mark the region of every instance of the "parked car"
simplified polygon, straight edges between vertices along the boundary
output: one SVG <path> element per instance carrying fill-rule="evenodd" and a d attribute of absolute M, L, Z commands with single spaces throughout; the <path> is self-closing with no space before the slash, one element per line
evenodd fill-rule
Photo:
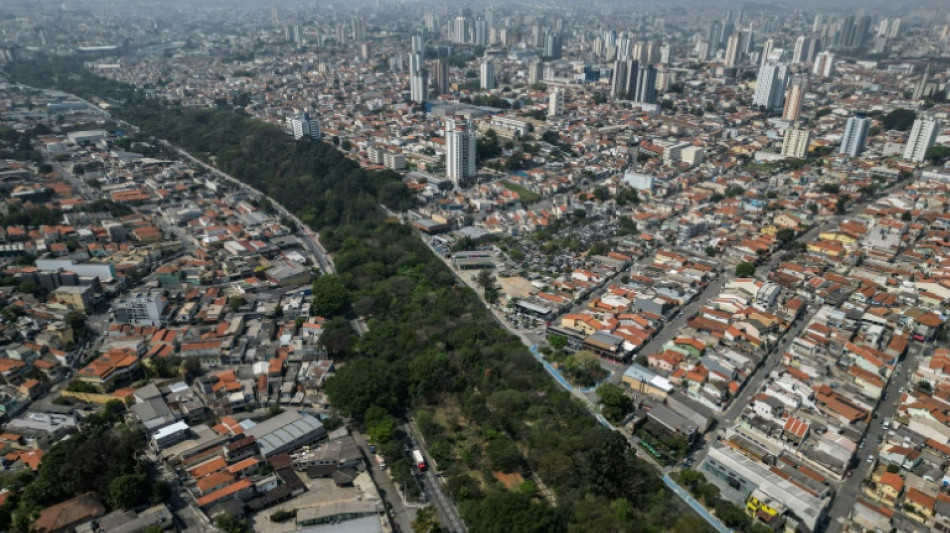
<path fill-rule="evenodd" d="M 868 463 L 873 463 L 875 457 L 873 454 L 869 454 L 871 455 L 868 455 L 867 460 Z"/>

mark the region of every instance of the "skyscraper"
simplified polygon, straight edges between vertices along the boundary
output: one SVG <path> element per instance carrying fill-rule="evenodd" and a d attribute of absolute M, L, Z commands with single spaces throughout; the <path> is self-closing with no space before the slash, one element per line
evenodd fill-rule
<path fill-rule="evenodd" d="M 474 26 L 474 44 L 477 46 L 484 46 L 488 44 L 488 30 L 489 28 L 487 22 L 483 20 L 476 20 Z"/>
<path fill-rule="evenodd" d="M 453 42 L 463 44 L 467 43 L 468 37 L 468 28 L 467 19 L 463 16 L 457 16 L 453 22 Z"/>
<path fill-rule="evenodd" d="M 436 90 L 439 95 L 449 93 L 449 65 L 447 59 L 441 58 L 436 61 L 435 70 L 435 80 Z"/>
<path fill-rule="evenodd" d="M 541 82 L 543 78 L 544 72 L 544 63 L 539 60 L 531 63 L 529 67 L 529 85 L 533 85 Z"/>
<path fill-rule="evenodd" d="M 427 98 L 427 74 L 424 67 L 424 43 L 422 35 L 416 35 L 412 37 L 412 51 L 409 58 L 410 88 L 410 97 L 413 102 L 418 103 L 424 103 Z"/>
<path fill-rule="evenodd" d="M 551 32 L 547 32 L 544 37 L 544 51 L 543 55 L 547 58 L 558 59 L 562 57 L 562 40 L 560 35 Z"/>
<path fill-rule="evenodd" d="M 817 51 L 818 40 L 813 37 L 802 35 L 797 38 L 795 43 L 792 61 L 795 64 L 810 63 L 814 60 L 815 55 Z"/>
<path fill-rule="evenodd" d="M 559 115 L 563 106 L 563 95 L 560 89 L 556 88 L 549 93 L 549 99 L 547 111 L 547 116 L 551 117 Z"/>
<path fill-rule="evenodd" d="M 707 36 L 707 40 L 709 47 L 710 54 L 714 55 L 719 48 L 721 43 L 722 23 L 717 20 L 711 23 Z"/>
<path fill-rule="evenodd" d="M 760 67 L 756 82 L 756 89 L 753 97 L 752 104 L 758 106 L 763 106 L 770 111 L 776 111 L 782 108 L 788 76 L 788 68 L 786 64 L 782 63 L 774 63 L 770 62 Z"/>
<path fill-rule="evenodd" d="M 823 51 L 817 55 L 814 63 L 813 70 L 813 75 L 827 78 L 832 76 L 833 74 L 834 61 L 835 55 L 828 51 Z"/>
<path fill-rule="evenodd" d="M 727 67 L 734 67 L 739 64 L 740 42 L 740 38 L 739 34 L 733 34 L 728 38 L 724 60 L 724 65 Z"/>
<path fill-rule="evenodd" d="M 366 22 L 364 18 L 360 17 L 357 17 L 351 20 L 351 34 L 354 40 L 358 41 L 362 41 L 366 39 Z"/>
<path fill-rule="evenodd" d="M 762 53 L 760 60 L 760 66 L 764 66 L 768 61 L 774 47 L 774 40 L 770 38 L 766 40 L 763 44 L 763 48 Z"/>
<path fill-rule="evenodd" d="M 293 136 L 295 140 L 306 138 L 317 140 L 321 139 L 321 132 L 318 121 L 310 118 L 307 113 L 295 116 L 288 116 L 286 119 L 286 124 L 289 131 Z"/>
<path fill-rule="evenodd" d="M 804 94 L 803 80 L 795 78 L 789 86 L 785 99 L 782 118 L 786 120 L 794 121 L 798 119 L 800 114 L 802 101 Z"/>
<path fill-rule="evenodd" d="M 623 98 L 627 91 L 628 67 L 628 61 L 619 59 L 615 61 L 612 75 L 611 86 L 611 95 L 617 98 Z"/>
<path fill-rule="evenodd" d="M 494 64 L 491 59 L 486 59 L 481 63 L 480 70 L 480 89 L 489 91 L 495 89 L 495 79 Z"/>
<path fill-rule="evenodd" d="M 446 146 L 446 177 L 457 183 L 476 178 L 476 143 L 474 129 L 470 122 L 459 116 L 446 120 L 445 136 Z"/>
<path fill-rule="evenodd" d="M 914 123 L 903 152 L 903 159 L 909 161 L 917 163 L 923 162 L 930 147 L 932 147 L 939 133 L 941 125 L 940 120 L 929 114 L 924 114 L 917 118 Z"/>
<path fill-rule="evenodd" d="M 863 152 L 869 127 L 871 121 L 863 112 L 855 115 L 847 120 L 839 149 L 839 153 L 847 154 L 850 157 L 855 157 L 859 155 Z"/>
<path fill-rule="evenodd" d="M 809 130 L 796 128 L 790 128 L 786 131 L 781 153 L 784 157 L 790 157 L 802 159 L 807 155 L 808 148 L 810 144 L 810 134 Z"/>
<path fill-rule="evenodd" d="M 652 65 L 640 64 L 637 74 L 636 87 L 636 91 L 633 100 L 638 103 L 654 103 L 656 91 L 655 89 L 656 81 L 656 68 Z"/>

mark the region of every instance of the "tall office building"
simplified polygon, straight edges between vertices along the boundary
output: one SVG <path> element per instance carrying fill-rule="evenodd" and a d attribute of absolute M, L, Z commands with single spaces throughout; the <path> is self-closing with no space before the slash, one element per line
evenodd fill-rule
<path fill-rule="evenodd" d="M 756 89 L 753 97 L 752 104 L 758 106 L 763 106 L 770 111 L 776 111 L 782 108 L 788 77 L 788 68 L 786 64 L 782 63 L 772 63 L 770 62 L 760 67 L 756 82 Z"/>
<path fill-rule="evenodd" d="M 795 79 L 789 86 L 786 94 L 782 117 L 783 119 L 793 121 L 798 120 L 801 110 L 801 106 L 804 94 L 804 84 L 802 79 Z"/>
<path fill-rule="evenodd" d="M 486 46 L 488 43 L 489 28 L 487 22 L 483 20 L 476 20 L 474 24 L 474 44 L 477 46 Z"/>
<path fill-rule="evenodd" d="M 633 100 L 638 103 L 654 103 L 656 92 L 656 68 L 652 65 L 640 64 L 639 69 L 637 69 L 636 90 Z"/>
<path fill-rule="evenodd" d="M 863 152 L 871 120 L 867 117 L 865 113 L 859 113 L 847 120 L 839 150 L 839 153 L 847 154 L 850 157 L 856 157 Z"/>
<path fill-rule="evenodd" d="M 544 72 L 544 63 L 539 60 L 538 61 L 532 62 L 529 67 L 529 85 L 533 85 L 541 82 L 543 78 Z"/>
<path fill-rule="evenodd" d="M 295 116 L 288 116 L 286 119 L 286 125 L 288 130 L 293 136 L 296 141 L 305 138 L 316 140 L 321 139 L 321 131 L 317 119 L 311 119 L 307 113 Z"/>
<path fill-rule="evenodd" d="M 549 93 L 547 116 L 552 117 L 560 114 L 563 106 L 563 95 L 560 89 L 556 88 Z"/>
<path fill-rule="evenodd" d="M 439 95 L 449 93 L 449 64 L 446 58 L 441 58 L 436 61 L 435 68 L 435 82 L 436 90 Z"/>
<path fill-rule="evenodd" d="M 809 130 L 796 128 L 790 128 L 786 131 L 781 153 L 784 157 L 791 157 L 801 159 L 806 157 L 810 142 L 810 134 Z"/>
<path fill-rule="evenodd" d="M 446 177 L 457 183 L 474 179 L 476 175 L 476 142 L 474 128 L 471 123 L 460 116 L 457 116 L 446 120 L 445 136 L 446 148 Z"/>
<path fill-rule="evenodd" d="M 740 58 L 749 58 L 753 44 L 753 34 L 751 29 L 744 29 L 739 32 L 740 39 L 739 44 L 739 50 Z"/>
<path fill-rule="evenodd" d="M 835 55 L 828 51 L 823 51 L 816 56 L 812 72 L 816 76 L 827 78 L 833 76 L 834 61 Z"/>
<path fill-rule="evenodd" d="M 728 38 L 724 60 L 724 65 L 727 67 L 734 67 L 739 64 L 740 42 L 740 38 L 739 34 L 733 34 Z"/>
<path fill-rule="evenodd" d="M 906 144 L 903 155 L 903 159 L 909 161 L 917 163 L 923 162 L 930 147 L 932 147 L 939 133 L 941 125 L 940 120 L 929 114 L 924 114 L 916 119 L 914 123 Z"/>
<path fill-rule="evenodd" d="M 495 89 L 495 79 L 494 62 L 490 59 L 486 59 L 481 63 L 480 70 L 480 89 L 489 91 Z"/>

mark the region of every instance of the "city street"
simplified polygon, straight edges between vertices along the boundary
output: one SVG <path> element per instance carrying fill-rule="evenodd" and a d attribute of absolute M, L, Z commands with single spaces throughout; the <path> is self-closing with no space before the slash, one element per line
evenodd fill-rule
<path fill-rule="evenodd" d="M 370 449 L 365 435 L 353 429 L 351 433 L 356 443 L 362 452 L 368 465 L 367 470 L 380 491 L 381 496 L 386 503 L 393 521 L 401 532 L 412 532 L 411 522 L 415 519 L 416 507 L 408 504 L 402 499 L 402 493 L 396 487 L 387 472 L 381 469 Z"/>

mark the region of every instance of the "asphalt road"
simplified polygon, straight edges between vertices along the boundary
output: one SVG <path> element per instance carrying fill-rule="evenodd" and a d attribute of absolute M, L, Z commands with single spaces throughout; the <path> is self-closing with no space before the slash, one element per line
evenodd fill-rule
<path fill-rule="evenodd" d="M 836 533 L 842 530 L 846 518 L 852 509 L 859 494 L 862 480 L 866 478 L 873 464 L 867 461 L 867 456 L 876 455 L 878 446 L 886 431 L 883 427 L 884 422 L 891 419 L 897 409 L 900 397 L 899 389 L 907 387 L 926 345 L 914 343 L 909 350 L 903 362 L 896 367 L 900 373 L 893 374 L 885 390 L 889 399 L 880 402 L 875 411 L 877 418 L 873 418 L 869 424 L 863 440 L 864 446 L 857 453 L 858 464 L 852 469 L 852 476 L 844 481 L 838 489 L 828 513 L 829 522 L 826 531 L 830 533 Z"/>
<path fill-rule="evenodd" d="M 413 531 L 411 524 L 415 517 L 415 510 L 406 505 L 388 474 L 380 468 L 371 451 L 364 435 L 356 431 L 352 431 L 352 435 L 367 461 L 369 474 L 379 489 L 383 500 L 389 504 L 391 518 L 402 532 L 408 533 Z"/>
<path fill-rule="evenodd" d="M 405 425 L 405 429 L 411 437 L 415 447 L 421 451 L 430 467 L 423 473 L 417 473 L 417 478 L 421 483 L 423 492 L 429 503 L 433 506 L 442 525 L 451 531 L 458 533 L 467 533 L 467 529 L 454 503 L 444 492 L 444 483 L 442 478 L 438 477 L 431 465 L 431 457 L 426 448 L 426 444 L 412 421 Z"/>

